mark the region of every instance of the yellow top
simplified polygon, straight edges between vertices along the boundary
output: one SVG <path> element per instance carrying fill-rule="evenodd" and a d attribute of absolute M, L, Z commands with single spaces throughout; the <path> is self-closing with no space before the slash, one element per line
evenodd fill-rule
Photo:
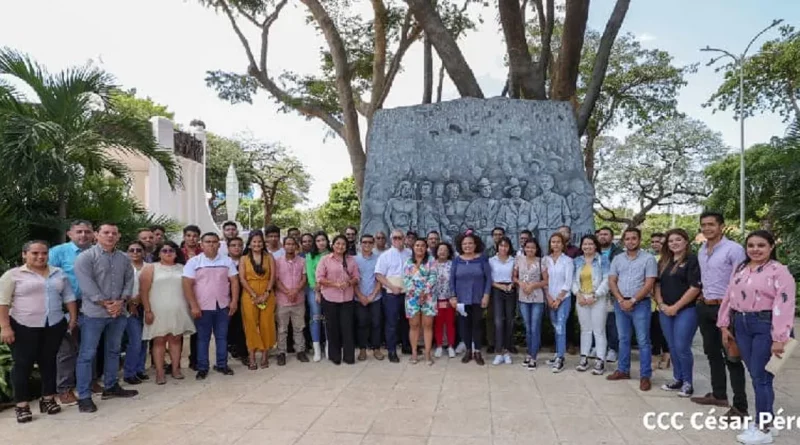
<path fill-rule="evenodd" d="M 580 282 L 580 289 L 582 293 L 589 294 L 593 292 L 592 271 L 592 264 L 586 262 L 580 271 L 580 276 L 579 274 Z"/>

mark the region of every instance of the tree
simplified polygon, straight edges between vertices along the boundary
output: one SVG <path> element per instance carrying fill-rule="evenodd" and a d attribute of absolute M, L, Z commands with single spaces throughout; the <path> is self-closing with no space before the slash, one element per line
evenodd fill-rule
<path fill-rule="evenodd" d="M 354 178 L 350 176 L 336 183 L 332 184 L 328 196 L 328 201 L 323 204 L 318 210 L 319 218 L 323 226 L 329 230 L 342 231 L 349 225 L 360 226 L 360 207 Z"/>
<path fill-rule="evenodd" d="M 701 199 L 707 197 L 710 192 L 702 174 L 704 168 L 723 157 L 728 149 L 719 134 L 711 130 L 702 122 L 687 118 L 677 118 L 662 121 L 638 130 L 621 143 L 605 140 L 600 155 L 603 165 L 596 182 L 597 201 L 601 209 L 599 215 L 604 220 L 624 223 L 636 227 L 644 221 L 647 214 L 659 207 L 676 206 L 698 203 Z M 625 208 L 635 207 L 631 217 L 620 215 L 607 203 L 620 198 Z"/>
<path fill-rule="evenodd" d="M 212 133 L 207 133 L 206 187 L 210 195 L 208 202 L 212 216 L 216 221 L 220 218 L 219 214 L 225 205 L 226 199 L 220 199 L 226 192 L 226 179 L 229 166 L 233 164 L 236 172 L 241 194 L 245 194 L 251 189 L 253 182 L 253 170 L 250 158 L 241 141 L 216 135 Z"/>
<path fill-rule="evenodd" d="M 255 141 L 249 141 L 244 143 L 252 167 L 251 176 L 254 185 L 260 190 L 264 213 L 264 226 L 273 223 L 273 217 L 278 210 L 292 209 L 297 205 L 306 201 L 306 197 L 310 187 L 311 179 L 304 166 L 297 158 L 287 153 L 285 148 L 279 144 L 274 144 Z"/>
<path fill-rule="evenodd" d="M 110 149 L 143 156 L 161 164 L 173 188 L 180 180 L 180 169 L 171 154 L 160 149 L 153 136 L 151 124 L 146 120 L 117 111 L 111 94 L 116 88 L 111 75 L 95 67 L 87 66 L 71 68 L 56 74 L 51 74 L 28 56 L 8 48 L 0 49 L 0 74 L 8 75 L 27 85 L 35 95 L 29 98 L 9 83 L 0 83 L 0 158 L 4 159 L 5 180 L 9 186 L 4 190 L 24 196 L 34 196 L 40 190 L 53 189 L 58 205 L 57 216 L 65 220 L 72 190 L 84 177 L 108 173 L 122 179 L 129 174 L 127 167 L 112 156 Z"/>
<path fill-rule="evenodd" d="M 744 66 L 744 107 L 745 116 L 751 116 L 758 112 L 778 112 L 787 121 L 800 118 L 800 103 L 797 99 L 800 95 L 800 33 L 792 26 L 787 25 L 780 28 L 781 37 L 766 42 L 756 54 L 746 59 Z M 732 109 L 738 119 L 739 113 L 739 87 L 740 79 L 738 66 L 731 62 L 720 69 L 724 71 L 724 82 L 704 106 L 713 107 L 714 111 Z"/>
<path fill-rule="evenodd" d="M 134 88 L 126 90 L 119 90 L 112 92 L 111 99 L 117 112 L 143 120 L 148 120 L 153 117 L 157 116 L 164 117 L 174 121 L 174 113 L 168 110 L 167 106 L 156 103 L 150 97 L 142 98 L 136 97 L 137 90 Z"/>

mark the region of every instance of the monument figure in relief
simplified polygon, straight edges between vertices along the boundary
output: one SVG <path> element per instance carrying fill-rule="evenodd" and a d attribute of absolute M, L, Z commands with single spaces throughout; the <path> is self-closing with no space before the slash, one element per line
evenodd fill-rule
<path fill-rule="evenodd" d="M 508 184 L 503 190 L 505 195 L 510 196 L 502 200 L 496 219 L 498 226 L 505 228 L 507 236 L 515 243 L 518 241 L 520 232 L 526 229 L 531 230 L 535 229 L 538 224 L 538 218 L 530 203 L 522 198 L 522 188 L 525 184 L 520 182 L 517 178 L 513 177 L 509 179 Z"/>
<path fill-rule="evenodd" d="M 590 188 L 591 186 L 579 178 L 574 178 L 571 182 L 572 193 L 567 196 L 567 204 L 571 212 L 572 225 L 579 227 L 590 227 L 593 223 L 593 212 L 591 211 L 593 204 L 593 194 Z M 576 233 L 577 236 L 583 236 Z"/>
<path fill-rule="evenodd" d="M 406 180 L 402 180 L 398 185 L 398 189 L 394 197 L 388 200 L 384 214 L 384 218 L 387 225 L 390 229 L 399 229 L 404 231 L 415 230 L 417 225 L 418 212 L 417 203 L 413 198 L 413 187 L 410 181 Z"/>
<path fill-rule="evenodd" d="M 446 189 L 448 201 L 445 205 L 445 216 L 448 222 L 447 226 L 449 233 L 458 233 L 462 231 L 467 227 L 464 224 L 466 210 L 469 205 L 469 202 L 460 198 L 460 185 L 455 182 L 447 183 Z"/>
<path fill-rule="evenodd" d="M 565 198 L 552 191 L 555 185 L 554 178 L 548 174 L 540 176 L 540 181 L 541 195 L 535 198 L 532 204 L 533 210 L 531 212 L 536 214 L 538 221 L 538 239 L 542 249 L 546 252 L 550 250 L 548 242 L 550 235 L 563 225 L 571 226 L 571 215 Z"/>
<path fill-rule="evenodd" d="M 467 227 L 471 227 L 485 243 L 491 243 L 491 235 L 498 208 L 498 201 L 491 198 L 492 192 L 492 185 L 486 177 L 480 179 L 477 185 L 479 196 L 472 201 L 467 208 L 465 214 L 465 223 Z"/>
<path fill-rule="evenodd" d="M 388 233 L 390 230 L 383 220 L 384 211 L 386 208 L 386 202 L 382 199 L 383 193 L 383 188 L 380 183 L 374 183 L 368 188 L 364 194 L 365 198 L 362 203 L 362 224 L 364 228 L 363 233 L 374 234 L 380 231 Z"/>
<path fill-rule="evenodd" d="M 419 192 L 420 198 L 418 206 L 418 221 L 417 228 L 420 236 L 425 236 L 432 231 L 442 232 L 441 217 L 443 215 L 439 210 L 439 206 L 437 206 L 433 195 L 433 184 L 430 180 L 425 180 L 420 183 Z"/>

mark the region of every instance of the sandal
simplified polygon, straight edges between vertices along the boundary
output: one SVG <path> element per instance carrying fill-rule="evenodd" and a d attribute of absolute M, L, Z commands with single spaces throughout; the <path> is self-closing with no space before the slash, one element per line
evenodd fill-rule
<path fill-rule="evenodd" d="M 247 366 L 249 370 L 256 370 L 258 369 L 258 365 L 256 361 L 255 360 L 251 360 Z"/>
<path fill-rule="evenodd" d="M 417 357 L 412 357 L 409 362 L 412 364 L 417 364 L 419 361 Z"/>
<path fill-rule="evenodd" d="M 262 369 L 269 368 L 269 363 L 268 359 L 263 359 L 260 364 L 260 366 Z"/>
<path fill-rule="evenodd" d="M 40 413 L 45 413 L 49 415 L 53 415 L 61 412 L 61 408 L 59 404 L 55 400 L 55 398 L 46 399 L 42 398 L 39 402 Z"/>
<path fill-rule="evenodd" d="M 16 419 L 18 423 L 26 423 L 32 421 L 32 413 L 29 405 L 22 407 L 16 406 L 15 409 Z"/>
<path fill-rule="evenodd" d="M 172 377 L 177 380 L 182 380 L 185 378 L 183 374 L 182 374 L 180 370 L 176 370 L 171 373 Z"/>

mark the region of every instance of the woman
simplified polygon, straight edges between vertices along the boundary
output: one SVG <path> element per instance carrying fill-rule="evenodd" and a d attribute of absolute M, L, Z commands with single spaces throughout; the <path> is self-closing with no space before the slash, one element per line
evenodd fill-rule
<path fill-rule="evenodd" d="M 526 239 L 523 249 L 523 255 L 515 260 L 514 271 L 514 282 L 518 287 L 518 296 L 522 318 L 525 326 L 527 355 L 522 365 L 529 370 L 533 370 L 537 368 L 536 360 L 541 342 L 541 334 L 542 316 L 544 312 L 545 290 L 548 285 L 548 275 L 546 267 L 541 257 L 541 251 L 538 242 L 535 238 Z"/>
<path fill-rule="evenodd" d="M 662 386 L 663 391 L 679 391 L 678 397 L 690 397 L 693 393 L 693 364 L 692 341 L 698 326 L 695 304 L 701 288 L 700 266 L 696 255 L 689 251 L 690 237 L 684 229 L 671 229 L 665 236 L 667 241 L 663 247 L 659 262 L 659 274 L 654 291 L 654 295 L 658 310 L 661 328 L 671 351 L 674 362 L 673 373 L 674 380 Z"/>
<path fill-rule="evenodd" d="M 168 346 L 171 363 L 171 376 L 179 380 L 184 378 L 180 369 L 180 360 L 182 352 L 182 339 L 184 335 L 195 334 L 195 324 L 183 292 L 182 281 L 183 266 L 186 262 L 182 251 L 177 244 L 167 240 L 163 245 L 157 247 L 154 263 L 146 265 L 141 271 L 139 282 L 140 287 L 139 292 L 144 312 L 144 322 L 143 339 L 153 341 L 153 358 L 156 371 L 156 384 L 161 385 L 166 384 L 164 356 Z"/>
<path fill-rule="evenodd" d="M 571 301 L 570 292 L 572 287 L 574 267 L 573 260 L 564 253 L 566 241 L 561 233 L 555 232 L 549 237 L 549 255 L 544 259 L 548 274 L 548 285 L 546 296 L 549 308 L 550 319 L 555 333 L 556 355 L 546 363 L 552 367 L 552 372 L 558 373 L 564 370 L 564 355 L 566 351 L 566 325 L 571 309 Z"/>
<path fill-rule="evenodd" d="M 300 246 L 301 244 L 301 249 L 298 255 L 302 258 L 306 258 L 306 256 L 311 252 L 314 241 L 314 236 L 310 233 L 305 233 L 301 235 Z"/>
<path fill-rule="evenodd" d="M 481 348 L 483 317 L 483 310 L 488 306 L 491 286 L 491 269 L 488 261 L 482 253 L 484 249 L 482 241 L 472 230 L 468 230 L 465 234 L 456 240 L 457 251 L 459 255 L 453 260 L 450 277 L 450 293 L 455 296 L 450 299 L 451 306 L 456 309 L 462 315 L 459 319 L 461 335 L 466 348 L 462 363 L 467 363 L 474 358 L 476 363 L 482 367 L 485 363 L 481 353 Z"/>
<path fill-rule="evenodd" d="M 450 290 L 449 282 L 452 264 L 453 252 L 453 248 L 447 243 L 441 242 L 437 245 L 436 252 L 436 259 L 434 266 L 436 273 L 436 281 L 433 287 L 432 295 L 436 303 L 437 313 L 434 319 L 434 336 L 437 347 L 434 354 L 437 358 L 442 356 L 444 345 L 444 333 L 446 333 L 448 344 L 448 357 L 453 358 L 456 356 L 455 348 L 456 344 L 455 324 L 456 314 L 455 308 L 450 305 L 449 300 L 453 295 Z"/>
<path fill-rule="evenodd" d="M 71 331 L 76 327 L 78 314 L 76 299 L 66 274 L 60 268 L 48 266 L 48 244 L 43 241 L 29 241 L 21 248 L 25 265 L 7 270 L 0 278 L 0 342 L 10 345 L 13 363 L 11 380 L 14 396 L 16 419 L 19 423 L 29 422 L 33 418 L 29 404 L 30 396 L 29 382 L 35 362 L 40 372 L 42 397 L 39 401 L 39 412 L 51 415 L 61 412 L 61 408 L 56 401 L 56 355 L 66 331 Z M 67 306 L 69 314 L 69 324 L 65 319 L 62 306 Z"/>
<path fill-rule="evenodd" d="M 433 320 L 437 312 L 436 302 L 432 296 L 433 287 L 437 280 L 435 260 L 429 256 L 426 239 L 418 239 L 413 243 L 412 256 L 406 262 L 403 273 L 404 287 L 406 291 L 405 302 L 405 310 L 406 316 L 409 321 L 409 338 L 412 350 L 411 364 L 419 363 L 417 352 L 418 348 L 420 324 L 422 324 L 425 349 L 425 358 L 429 366 L 434 364 L 431 354 L 433 335 Z"/>
<path fill-rule="evenodd" d="M 796 290 L 795 281 L 786 266 L 778 262 L 776 258 L 774 237 L 769 231 L 759 230 L 748 235 L 745 242 L 747 258 L 734 272 L 720 307 L 717 326 L 721 328 L 723 341 L 726 345 L 735 341 L 751 377 L 754 386 L 756 412 L 753 418 L 758 419 L 773 413 L 774 397 L 773 381 L 774 375 L 766 371 L 765 367 L 772 355 L 783 356 L 785 343 L 789 340 L 794 322 Z M 750 428 L 736 438 L 742 443 L 772 443 L 771 436 L 776 435 L 771 424 L 750 424 Z"/>
<path fill-rule="evenodd" d="M 257 352 L 261 352 L 261 368 L 269 368 L 268 352 L 276 343 L 276 329 L 275 318 L 276 298 L 273 290 L 275 285 L 275 264 L 272 255 L 266 250 L 264 235 L 259 229 L 249 234 L 246 247 L 239 265 L 239 278 L 242 288 L 240 305 L 242 313 L 242 321 L 244 329 L 249 357 L 248 369 L 253 370 L 258 369 L 256 358 Z"/>
<path fill-rule="evenodd" d="M 322 313 L 320 304 L 317 295 L 320 289 L 316 280 L 316 270 L 321 259 L 330 253 L 330 244 L 328 236 L 324 231 L 319 231 L 314 236 L 314 243 L 310 251 L 305 258 L 306 272 L 308 283 L 307 301 L 308 307 L 310 331 L 314 352 L 313 361 L 318 363 L 321 359 L 321 329 Z"/>
<path fill-rule="evenodd" d="M 141 270 L 145 266 L 144 257 L 145 247 L 140 241 L 133 241 L 128 246 L 127 253 L 134 270 L 134 284 L 132 296 L 128 303 L 128 311 L 125 330 L 128 340 L 126 348 L 123 370 L 124 382 L 133 385 L 138 385 L 149 378 L 145 372 L 145 367 L 147 343 L 142 341 L 143 321 L 140 309 L 141 300 L 139 296 L 139 278 Z"/>
<path fill-rule="evenodd" d="M 514 250 L 510 238 L 503 236 L 497 245 L 497 254 L 489 259 L 492 277 L 492 298 L 495 333 L 495 346 L 497 354 L 493 361 L 493 365 L 511 364 L 512 360 L 509 350 L 513 345 L 513 329 L 516 310 L 516 302 L 517 296 L 514 292 L 513 272 L 515 264 L 513 254 Z"/>
<path fill-rule="evenodd" d="M 584 372 L 589 369 L 588 357 L 594 340 L 596 358 L 592 372 L 595 375 L 602 375 L 605 370 L 605 361 L 607 349 L 606 329 L 608 285 L 607 269 L 604 265 L 599 242 L 595 235 L 584 235 L 581 240 L 581 248 L 583 255 L 577 257 L 574 261 L 574 276 L 572 284 L 572 292 L 576 295 L 577 311 L 581 331 L 580 342 L 581 357 L 576 369 L 580 372 Z"/>
<path fill-rule="evenodd" d="M 323 257 L 316 268 L 316 280 L 319 290 L 316 294 L 316 302 L 322 305 L 322 309 L 326 322 L 326 331 L 328 344 L 327 353 L 329 359 L 336 365 L 340 365 L 342 361 L 351 365 L 355 363 L 354 318 L 355 307 L 354 303 L 355 287 L 358 283 L 359 275 L 357 264 L 354 257 L 347 255 L 347 238 L 343 235 L 338 235 L 333 239 L 332 248 L 333 252 Z"/>

